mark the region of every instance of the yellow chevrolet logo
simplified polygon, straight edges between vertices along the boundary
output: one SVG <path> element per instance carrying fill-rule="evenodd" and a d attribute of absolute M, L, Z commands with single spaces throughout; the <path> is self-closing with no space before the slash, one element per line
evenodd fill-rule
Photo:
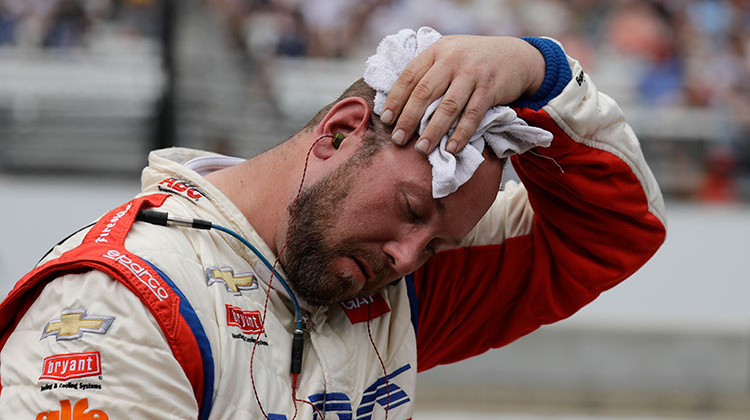
<path fill-rule="evenodd" d="M 56 336 L 56 341 L 65 340 L 71 340 L 79 338 L 85 333 L 105 334 L 114 320 L 114 317 L 107 317 L 87 316 L 87 312 L 85 309 L 75 310 L 63 310 L 60 318 L 47 323 L 43 331 L 41 339 L 51 336 Z"/>
<path fill-rule="evenodd" d="M 251 290 L 259 288 L 255 279 L 255 278 L 251 273 L 235 274 L 232 268 L 224 267 L 220 268 L 216 267 L 210 267 L 206 269 L 207 283 L 209 286 L 214 283 L 223 283 L 226 289 L 230 292 L 236 295 L 241 295 L 241 290 Z"/>

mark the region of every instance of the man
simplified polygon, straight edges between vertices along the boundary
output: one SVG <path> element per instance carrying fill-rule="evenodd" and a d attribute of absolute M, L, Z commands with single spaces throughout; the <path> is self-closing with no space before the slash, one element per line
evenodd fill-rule
<path fill-rule="evenodd" d="M 612 99 L 600 94 L 576 62 L 551 40 L 455 36 L 443 38 L 410 63 L 393 87 L 380 118 L 372 112 L 373 90 L 359 81 L 286 142 L 247 161 L 179 148 L 154 152 L 143 175 L 143 196 L 106 214 L 92 229 L 76 234 L 44 259 L 46 263 L 20 282 L 4 303 L 0 317 L 4 346 L 0 355 L 0 412 L 41 419 L 118 418 L 412 418 L 416 371 L 457 361 L 506 344 L 544 325 L 567 317 L 636 270 L 658 249 L 665 236 L 663 202 L 634 136 Z M 523 186 L 511 182 L 499 191 L 503 161 L 485 149 L 484 160 L 469 181 L 442 199 L 431 197 L 431 166 L 424 157 L 458 118 L 448 150 L 460 152 L 487 110 L 496 104 L 511 104 L 528 123 L 553 133 L 552 145 L 511 158 Z M 444 98 L 426 129 L 415 137 L 416 128 L 429 103 L 440 96 Z M 166 218 L 187 220 L 175 227 Z"/>

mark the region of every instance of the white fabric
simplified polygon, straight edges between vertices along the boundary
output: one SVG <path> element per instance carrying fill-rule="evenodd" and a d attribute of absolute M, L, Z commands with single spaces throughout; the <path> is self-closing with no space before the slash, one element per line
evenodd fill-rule
<path fill-rule="evenodd" d="M 64 399 L 74 405 L 86 399 L 89 410 L 103 410 L 110 419 L 197 419 L 197 405 L 187 378 L 174 358 L 155 318 L 127 288 L 99 271 L 71 274 L 49 283 L 0 353 L 2 389 L 0 396 L 0 418 L 37 418 L 38 413 L 59 410 Z M 158 226 L 136 223 L 125 241 L 127 249 L 154 264 L 174 281 L 196 313 L 209 341 L 214 363 L 213 408 L 208 420 L 253 419 L 263 418 L 254 394 L 249 365 L 253 352 L 252 340 L 261 339 L 254 352 L 253 375 L 264 411 L 291 419 L 294 415 L 289 374 L 292 335 L 295 325 L 294 311 L 285 293 L 268 287 L 269 272 L 253 253 L 223 232 Z M 352 324 L 339 304 L 324 308 L 302 308 L 307 321 L 302 371 L 297 396 L 304 399 L 326 392 L 335 393 L 342 404 L 350 404 L 340 411 L 342 416 L 370 410 L 373 418 L 384 418 L 383 404 L 370 400 L 375 391 L 366 391 L 383 377 L 383 370 L 370 341 L 367 322 Z M 158 185 L 165 179 L 176 179 L 202 193 L 198 200 L 177 191 L 159 209 L 176 216 L 209 220 L 238 232 L 272 261 L 276 258 L 240 211 L 224 194 L 184 164 L 233 162 L 212 153 L 173 148 L 152 152 L 143 175 L 143 194 L 159 193 Z M 370 322 L 369 328 L 388 372 L 403 371 L 388 382 L 404 392 L 411 400 L 390 410 L 388 418 L 412 418 L 416 379 L 416 338 L 410 319 L 411 313 L 405 282 L 401 281 L 381 292 L 392 311 Z M 79 339 L 59 342 L 53 337 L 39 340 L 46 322 L 60 318 L 61 310 L 86 309 L 91 316 L 116 318 L 106 334 L 85 334 Z M 100 351 L 102 374 L 62 382 L 39 379 L 44 358 L 54 355 Z M 270 292 L 263 334 L 246 333 L 236 322 L 229 324 L 229 313 L 262 314 Z M 257 287 L 231 293 L 224 282 L 211 280 L 208 274 L 215 268 L 233 276 L 254 276 Z M 101 389 L 76 389 L 61 387 L 40 391 L 43 384 L 100 384 Z M 56 249 L 48 258 L 54 258 L 81 242 L 83 232 Z M 315 415 L 310 404 L 298 403 L 297 419 L 312 419 Z M 148 398 L 136 398 L 127 393 L 143 389 Z M 330 411 L 326 418 L 336 418 L 339 412 Z"/>
<path fill-rule="evenodd" d="M 245 159 L 221 155 L 207 155 L 205 156 L 200 156 L 192 159 L 185 163 L 185 167 L 198 173 L 199 175 L 204 176 L 212 172 L 239 164 L 245 161 Z"/>
<path fill-rule="evenodd" d="M 454 155 L 445 150 L 449 138 L 455 128 L 455 124 L 441 140 L 439 146 L 428 156 L 432 167 L 432 189 L 434 198 L 444 197 L 455 191 L 468 180 L 483 161 L 482 153 L 486 142 L 498 157 L 504 158 L 514 154 L 520 154 L 536 146 L 548 147 L 552 140 L 552 134 L 540 128 L 528 126 L 509 106 L 495 106 L 488 110 L 470 141 L 462 151 Z M 442 35 L 430 27 L 422 27 L 416 32 L 410 29 L 404 29 L 395 34 L 385 37 L 380 43 L 374 55 L 368 58 L 364 78 L 365 82 L 375 90 L 374 111 L 379 116 L 383 110 L 385 99 L 399 76 L 410 62 L 425 49 L 439 40 Z M 423 132 L 441 101 L 441 97 L 429 105 L 421 120 L 419 134 Z"/>

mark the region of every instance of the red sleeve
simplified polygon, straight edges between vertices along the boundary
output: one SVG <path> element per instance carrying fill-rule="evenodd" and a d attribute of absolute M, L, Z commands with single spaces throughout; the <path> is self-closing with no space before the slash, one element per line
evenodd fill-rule
<path fill-rule="evenodd" d="M 555 139 L 551 147 L 511 158 L 514 168 L 528 191 L 529 201 L 534 211 L 534 219 L 527 233 L 507 239 L 499 244 L 470 247 L 440 253 L 415 273 L 414 280 L 418 311 L 417 320 L 418 365 L 420 371 L 442 364 L 455 362 L 507 344 L 543 325 L 566 318 L 607 290 L 631 275 L 653 255 L 665 238 L 665 226 L 651 211 L 642 184 L 629 165 L 610 152 L 587 146 L 568 137 L 543 110 L 521 109 L 518 114 L 530 124 L 552 131 Z"/>

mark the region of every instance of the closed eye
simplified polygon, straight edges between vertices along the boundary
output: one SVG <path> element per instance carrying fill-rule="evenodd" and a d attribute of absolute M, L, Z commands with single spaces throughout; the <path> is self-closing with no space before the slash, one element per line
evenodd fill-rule
<path fill-rule="evenodd" d="M 404 194 L 404 197 L 408 214 L 411 221 L 416 223 L 422 221 L 422 219 L 413 208 L 406 194 Z"/>

